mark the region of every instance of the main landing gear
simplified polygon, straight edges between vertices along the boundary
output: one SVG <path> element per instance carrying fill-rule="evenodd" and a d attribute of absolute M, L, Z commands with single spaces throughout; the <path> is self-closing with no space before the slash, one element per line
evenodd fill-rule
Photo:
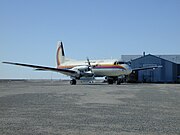
<path fill-rule="evenodd" d="M 121 85 L 122 82 L 123 84 L 123 79 L 121 78 L 107 78 L 107 81 L 109 85 L 113 85 L 111 84 L 116 83 L 117 85 Z"/>
<path fill-rule="evenodd" d="M 108 84 L 111 85 L 115 83 L 118 85 L 119 85 L 124 82 L 123 79 L 124 78 L 119 78 L 115 77 L 117 78 L 107 77 L 109 78 L 106 78 Z M 76 79 L 72 79 L 70 82 L 71 85 L 76 85 L 77 82 Z"/>
<path fill-rule="evenodd" d="M 71 85 L 76 85 L 76 80 L 74 79 L 73 78 L 70 82 Z"/>
<path fill-rule="evenodd" d="M 113 84 L 114 83 L 114 79 L 112 78 L 108 78 L 107 80 L 108 84 Z"/>

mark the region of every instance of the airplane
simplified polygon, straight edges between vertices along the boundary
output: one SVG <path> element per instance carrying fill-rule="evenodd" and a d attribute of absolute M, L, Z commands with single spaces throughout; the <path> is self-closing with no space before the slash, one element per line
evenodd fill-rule
<path fill-rule="evenodd" d="M 28 64 L 12 62 L 3 62 L 1 63 L 16 65 L 20 66 L 29 67 L 33 68 L 39 71 L 49 71 L 58 72 L 71 77 L 70 84 L 72 85 L 76 85 L 77 81 L 77 80 L 81 80 L 83 78 L 92 78 L 94 79 L 96 77 L 105 77 L 108 83 L 108 84 L 112 84 L 116 82 L 117 85 L 120 85 L 123 77 L 128 75 L 135 71 L 142 70 L 151 69 L 155 69 L 160 67 L 162 66 L 152 66 L 137 68 L 132 69 L 129 63 L 115 59 L 110 59 L 102 60 L 104 59 L 98 60 L 92 60 L 90 61 L 87 57 L 87 60 L 83 60 L 83 61 L 71 59 L 67 58 L 65 55 L 63 44 L 61 41 L 58 41 L 57 46 L 58 46 L 56 56 L 57 66 L 56 68 L 52 67 L 43 66 Z"/>

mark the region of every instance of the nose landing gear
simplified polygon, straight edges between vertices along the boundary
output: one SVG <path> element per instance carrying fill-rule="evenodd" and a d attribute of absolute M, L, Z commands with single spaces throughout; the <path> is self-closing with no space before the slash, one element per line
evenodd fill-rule
<path fill-rule="evenodd" d="M 116 83 L 117 85 L 121 85 L 122 82 L 123 84 L 123 79 L 122 78 L 118 78 Z"/>

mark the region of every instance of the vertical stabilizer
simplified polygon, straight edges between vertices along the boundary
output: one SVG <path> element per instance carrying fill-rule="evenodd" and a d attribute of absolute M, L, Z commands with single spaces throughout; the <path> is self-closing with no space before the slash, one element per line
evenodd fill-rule
<path fill-rule="evenodd" d="M 57 67 L 64 63 L 65 61 L 65 55 L 63 45 L 64 44 L 60 41 L 58 41 L 57 46 L 57 52 L 56 57 L 57 63 Z"/>

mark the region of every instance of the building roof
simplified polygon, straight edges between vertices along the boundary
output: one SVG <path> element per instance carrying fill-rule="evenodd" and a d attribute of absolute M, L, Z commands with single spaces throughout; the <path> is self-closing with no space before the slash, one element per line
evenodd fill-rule
<path fill-rule="evenodd" d="M 162 58 L 169 61 L 179 64 L 180 64 L 180 55 L 154 55 L 160 58 Z"/>
<path fill-rule="evenodd" d="M 161 58 L 169 61 L 175 63 L 180 64 L 180 55 L 153 55 L 159 58 Z M 122 60 L 125 61 L 131 61 L 138 58 L 142 57 L 142 55 L 121 55 Z"/>
<path fill-rule="evenodd" d="M 142 55 L 121 55 L 121 59 L 124 61 L 129 62 L 127 61 L 131 61 L 138 58 L 142 57 Z"/>

